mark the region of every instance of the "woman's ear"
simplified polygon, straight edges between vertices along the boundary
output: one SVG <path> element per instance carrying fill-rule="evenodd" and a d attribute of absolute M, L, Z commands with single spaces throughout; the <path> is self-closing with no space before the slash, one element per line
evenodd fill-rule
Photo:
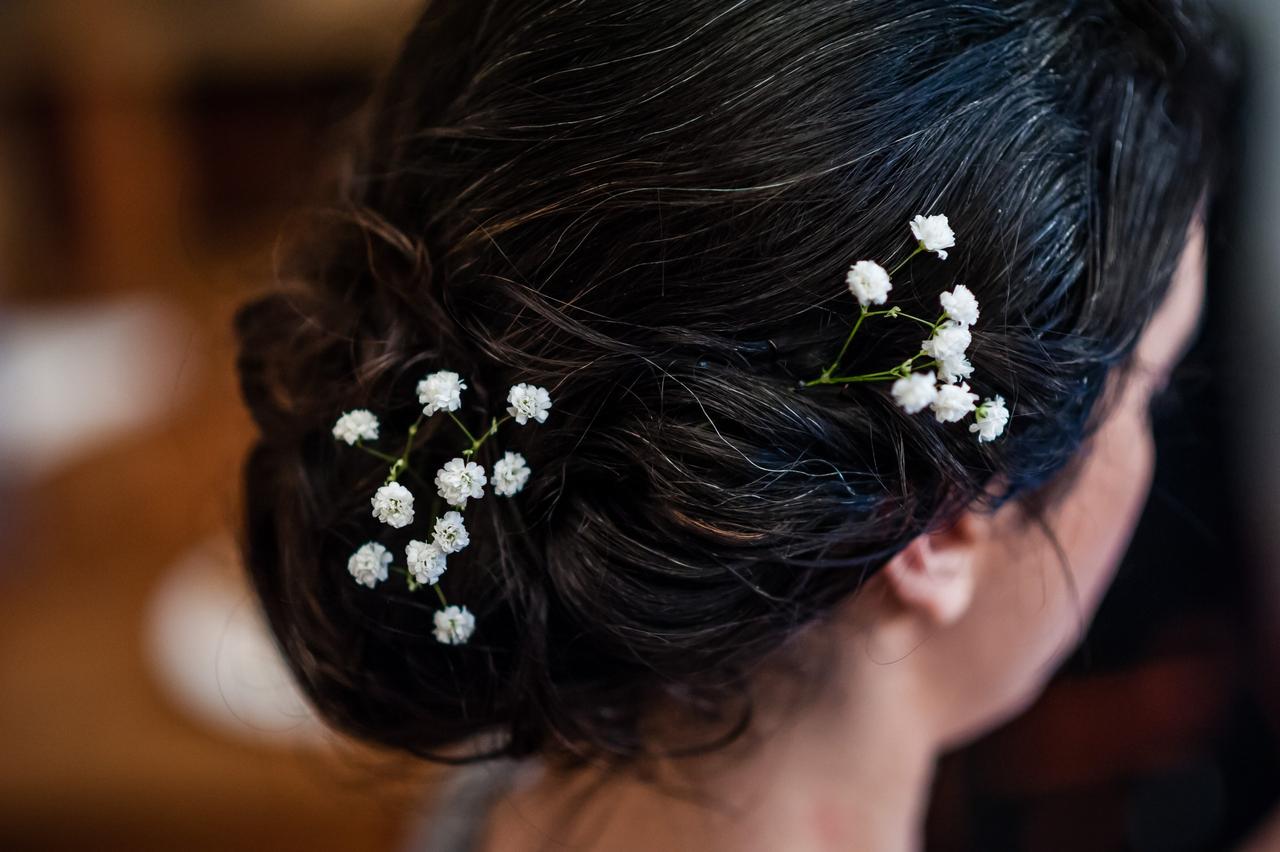
<path fill-rule="evenodd" d="M 882 572 L 892 594 L 905 609 L 920 615 L 936 626 L 945 626 L 956 622 L 968 609 L 974 593 L 978 555 L 985 518 L 967 510 L 955 523 L 945 530 L 920 535 L 888 562 Z"/>

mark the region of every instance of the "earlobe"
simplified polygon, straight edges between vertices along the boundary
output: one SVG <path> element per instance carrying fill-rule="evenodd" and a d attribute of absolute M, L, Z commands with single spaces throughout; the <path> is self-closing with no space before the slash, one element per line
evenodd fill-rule
<path fill-rule="evenodd" d="M 973 596 L 975 581 L 976 539 L 967 518 L 945 531 L 920 535 L 888 562 L 884 569 L 885 578 L 892 592 L 903 606 L 924 616 L 936 625 L 943 626 L 954 623 L 967 611 Z"/>

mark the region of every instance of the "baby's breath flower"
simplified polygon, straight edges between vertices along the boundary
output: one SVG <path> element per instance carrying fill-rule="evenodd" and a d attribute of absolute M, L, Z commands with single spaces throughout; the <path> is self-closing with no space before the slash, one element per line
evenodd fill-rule
<path fill-rule="evenodd" d="M 406 487 L 397 482 L 392 482 L 380 487 L 371 499 L 372 513 L 375 518 L 395 528 L 401 528 L 412 522 L 414 517 L 414 496 Z"/>
<path fill-rule="evenodd" d="M 551 399 L 546 389 L 530 385 L 526 383 L 520 383 L 511 387 L 508 397 L 509 406 L 507 410 L 519 425 L 525 425 L 531 418 L 540 423 L 545 422 L 547 414 L 551 407 Z"/>
<path fill-rule="evenodd" d="M 388 568 L 392 560 L 392 556 L 383 545 L 375 542 L 368 542 L 356 550 L 350 557 L 348 563 L 348 571 L 357 582 L 370 588 L 374 587 L 378 582 L 386 580 L 388 575 Z"/>
<path fill-rule="evenodd" d="M 888 272 L 877 263 L 867 260 L 862 260 L 855 263 L 847 273 L 846 282 L 850 291 L 861 305 L 865 307 L 871 304 L 884 304 L 892 287 Z"/>
<path fill-rule="evenodd" d="M 973 366 L 965 355 L 961 354 L 946 357 L 938 361 L 939 378 L 946 383 L 953 383 L 970 376 L 973 372 Z"/>
<path fill-rule="evenodd" d="M 429 375 L 417 384 L 418 399 L 423 406 L 423 413 L 429 416 L 439 411 L 455 412 L 460 406 L 460 392 L 468 387 L 465 382 L 455 371 L 441 370 Z"/>
<path fill-rule="evenodd" d="M 493 479 L 494 493 L 499 496 L 512 496 L 522 490 L 529 478 L 531 471 L 521 453 L 506 451 L 502 459 L 495 462 L 493 468 Z"/>
<path fill-rule="evenodd" d="M 907 377 L 898 379 L 892 386 L 891 393 L 895 401 L 906 413 L 911 414 L 917 413 L 934 401 L 938 393 L 935 374 L 929 371 L 928 373 L 914 373 Z"/>
<path fill-rule="evenodd" d="M 979 316 L 979 304 L 973 293 L 965 285 L 958 285 L 951 291 L 942 293 L 939 298 L 943 309 L 948 318 L 964 326 L 972 326 L 977 320 Z"/>
<path fill-rule="evenodd" d="M 488 481 L 483 466 L 457 457 L 447 462 L 437 473 L 434 480 L 439 494 L 449 505 L 464 508 L 467 500 L 471 498 L 480 499 L 483 495 L 483 487 Z"/>
<path fill-rule="evenodd" d="M 971 342 L 971 333 L 967 327 L 953 321 L 946 321 L 938 328 L 931 337 L 922 343 L 922 351 L 931 358 L 941 362 L 964 355 Z"/>
<path fill-rule="evenodd" d="M 465 643 L 471 636 L 475 628 L 475 617 L 463 606 L 449 606 L 434 612 L 434 636 L 440 643 L 456 645 Z"/>
<path fill-rule="evenodd" d="M 946 259 L 947 255 L 946 249 L 952 248 L 955 244 L 954 234 L 945 215 L 936 215 L 930 216 L 916 215 L 910 223 L 912 232 L 926 250 L 935 252 L 940 259 Z"/>
<path fill-rule="evenodd" d="M 444 554 L 456 553 L 466 547 L 469 542 L 469 534 L 464 524 L 462 515 L 456 511 L 449 511 L 435 521 L 433 532 L 433 544 Z"/>
<path fill-rule="evenodd" d="M 1010 415 L 1002 396 L 998 395 L 986 400 L 975 410 L 975 421 L 969 428 L 970 433 L 977 433 L 979 442 L 989 442 L 995 440 L 1003 433 L 1009 419 Z"/>
<path fill-rule="evenodd" d="M 434 542 L 425 542 L 417 540 L 411 540 L 406 548 L 406 557 L 408 569 L 415 581 L 423 585 L 434 585 L 447 569 L 446 556 L 437 546 Z"/>
<path fill-rule="evenodd" d="M 353 446 L 358 440 L 377 440 L 379 432 L 379 420 L 373 413 L 365 409 L 357 409 L 343 413 L 333 426 L 332 433 L 335 439 L 343 441 Z"/>
<path fill-rule="evenodd" d="M 938 422 L 946 423 L 960 421 L 970 412 L 974 410 L 978 398 L 976 394 L 971 393 L 967 383 L 960 384 L 946 384 L 939 387 L 935 398 L 931 405 L 933 411 Z"/>

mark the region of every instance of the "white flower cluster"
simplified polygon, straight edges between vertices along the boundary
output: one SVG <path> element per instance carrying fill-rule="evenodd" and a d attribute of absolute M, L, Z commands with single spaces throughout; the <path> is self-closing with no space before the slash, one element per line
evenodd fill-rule
<path fill-rule="evenodd" d="M 401 528 L 412 522 L 414 517 L 414 496 L 406 487 L 395 481 L 379 487 L 371 499 L 373 517 L 394 528 Z"/>
<path fill-rule="evenodd" d="M 488 481 L 484 467 L 474 462 L 469 462 L 459 456 L 447 462 L 436 474 L 434 480 L 439 496 L 449 505 L 465 508 L 468 498 L 480 499 L 484 493 L 483 487 Z"/>
<path fill-rule="evenodd" d="M 455 606 L 448 606 L 443 609 L 436 611 L 434 615 L 434 636 L 440 643 L 457 645 L 465 643 L 475 630 L 475 618 L 465 607 Z"/>
<path fill-rule="evenodd" d="M 434 585 L 444 573 L 447 567 L 446 556 L 459 552 L 469 544 L 470 539 L 461 514 L 456 511 L 449 511 L 435 521 L 431 542 L 416 540 L 410 541 L 406 549 L 406 558 L 409 572 L 417 583 L 424 585 Z"/>
<path fill-rule="evenodd" d="M 383 545 L 375 542 L 368 542 L 356 550 L 348 560 L 348 571 L 358 582 L 370 588 L 387 578 L 388 568 L 392 561 L 392 556 Z"/>
<path fill-rule="evenodd" d="M 456 372 L 443 370 L 429 375 L 417 384 L 417 393 L 425 415 L 429 416 L 439 411 L 453 412 L 461 407 L 461 391 L 468 387 Z"/>
<path fill-rule="evenodd" d="M 997 396 L 978 406 L 978 397 L 963 380 L 972 375 L 974 369 L 966 354 L 972 340 L 970 326 L 977 321 L 980 312 L 977 299 L 965 285 L 957 285 L 952 291 L 942 293 L 939 298 L 943 311 L 943 318 L 934 326 L 932 334 L 921 343 L 921 356 L 930 358 L 937 372 L 913 372 L 898 379 L 891 388 L 892 397 L 907 413 L 914 414 L 929 406 L 938 422 L 949 423 L 961 421 L 969 414 L 981 410 L 980 423 L 985 424 L 981 430 L 971 426 L 970 432 L 977 432 L 980 443 L 992 441 L 1002 433 L 1008 420 L 1008 412 L 1001 397 Z"/>
<path fill-rule="evenodd" d="M 968 327 L 948 318 L 933 333 L 931 337 L 922 342 L 921 352 L 936 361 L 940 376 L 944 382 L 955 382 L 971 375 L 974 369 L 965 354 L 973 339 Z M 960 285 L 955 290 L 967 289 Z"/>
<path fill-rule="evenodd" d="M 508 413 L 518 424 L 524 426 L 531 418 L 540 423 L 544 422 L 551 407 L 551 401 L 548 392 L 543 388 L 532 386 L 521 382 L 511 388 L 508 395 Z"/>
<path fill-rule="evenodd" d="M 958 422 L 973 412 L 975 421 L 970 428 L 980 442 L 989 442 L 1000 436 L 1008 423 L 1009 412 L 1002 397 L 996 396 L 981 403 L 966 381 L 975 372 L 967 354 L 972 341 L 971 329 L 981 316 L 978 300 L 970 289 L 961 284 L 940 295 L 942 318 L 933 323 L 902 314 L 900 310 L 870 311 L 870 305 L 884 305 L 892 288 L 891 273 L 872 260 L 860 260 L 849 269 L 846 278 L 848 288 L 861 307 L 862 316 L 907 316 L 929 326 L 929 336 L 922 341 L 919 353 L 896 370 L 841 379 L 831 378 L 840 358 L 813 383 L 880 380 L 897 377 L 891 388 L 892 399 L 907 413 L 914 414 L 929 408 L 940 423 Z M 922 252 L 934 252 L 942 260 L 957 243 L 946 215 L 918 216 L 908 224 L 918 244 L 911 256 Z M 913 369 L 919 359 L 930 360 L 920 369 Z M 858 330 L 856 324 L 849 338 Z"/>
<path fill-rule="evenodd" d="M 435 472 L 434 484 L 438 497 L 452 509 L 434 519 L 430 541 L 410 540 L 405 549 L 406 569 L 396 569 L 411 578 L 410 586 L 435 586 L 444 606 L 434 614 L 434 635 L 442 644 L 459 645 L 468 641 L 475 629 L 475 617 L 465 606 L 449 605 L 437 585 L 446 571 L 448 557 L 466 548 L 471 540 L 461 512 L 470 500 L 484 497 L 484 487 L 491 482 L 495 495 L 512 498 L 526 486 L 531 472 L 524 455 L 508 450 L 494 463 L 492 481 L 483 466 L 470 458 L 506 419 L 525 426 L 529 421 L 545 422 L 552 405 L 547 389 L 520 382 L 509 389 L 507 415 L 476 438 L 462 426 L 470 443 L 461 456 L 450 459 Z M 363 442 L 378 440 L 379 419 L 369 410 L 358 409 L 342 413 L 332 428 L 333 437 L 393 463 L 386 482 L 371 496 L 372 516 L 396 530 L 415 522 L 415 495 L 397 478 L 407 468 L 412 439 L 398 458 L 363 446 Z M 423 418 L 442 411 L 451 414 L 461 408 L 461 396 L 467 385 L 457 372 L 441 370 L 424 377 L 416 387 Z M 367 542 L 355 551 L 348 560 L 348 572 L 359 583 L 370 588 L 387 579 L 394 557 L 381 543 Z M 419 426 L 416 422 L 410 430 L 410 440 Z"/>
<path fill-rule="evenodd" d="M 442 553 L 449 554 L 459 552 L 469 544 L 469 535 L 463 522 L 462 515 L 456 511 L 448 511 L 442 517 L 437 519 L 433 528 L 433 543 Z"/>
<path fill-rule="evenodd" d="M 955 246 L 955 237 L 946 215 L 934 215 L 930 216 L 916 215 L 910 223 L 911 231 L 925 251 L 935 252 L 939 259 L 945 260 L 947 256 L 946 250 Z"/>
<path fill-rule="evenodd" d="M 1002 434 L 1010 416 L 1004 400 L 1002 396 L 998 395 L 986 401 L 975 410 L 975 421 L 969 428 L 970 433 L 977 433 L 979 442 L 989 442 L 994 440 Z"/>
<path fill-rule="evenodd" d="M 848 272 L 846 282 L 850 291 L 862 306 L 884 304 L 892 287 L 889 273 L 877 263 L 866 259 L 855 263 Z"/>
<path fill-rule="evenodd" d="M 493 492 L 499 496 L 511 496 L 519 492 L 527 482 L 531 471 L 522 455 L 508 450 L 501 459 L 494 463 Z"/>
<path fill-rule="evenodd" d="M 345 413 L 337 420 L 332 430 L 333 436 L 337 439 L 345 442 L 349 445 L 353 445 L 362 440 L 377 440 L 379 432 L 379 422 L 377 417 L 371 412 L 365 409 L 356 409 Z"/>
<path fill-rule="evenodd" d="M 434 542 L 426 542 L 418 540 L 411 540 L 406 548 L 406 557 L 408 569 L 415 581 L 421 585 L 434 585 L 444 573 L 446 569 L 446 555 Z"/>

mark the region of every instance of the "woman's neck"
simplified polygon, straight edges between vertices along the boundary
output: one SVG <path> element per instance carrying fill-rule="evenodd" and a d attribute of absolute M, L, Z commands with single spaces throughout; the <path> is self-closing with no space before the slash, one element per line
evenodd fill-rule
<path fill-rule="evenodd" d="M 490 852 L 517 852 L 561 848 L 613 850 L 694 849 L 703 852 L 754 850 L 865 850 L 869 852 L 914 852 L 922 847 L 921 830 L 937 750 L 908 692 L 884 682 L 900 679 L 890 666 L 848 677 L 804 705 L 779 708 L 754 727 L 752 736 L 727 752 L 669 762 L 655 768 L 653 780 L 603 775 L 596 771 L 549 772 L 528 789 L 514 793 L 495 810 L 486 848 Z"/>

